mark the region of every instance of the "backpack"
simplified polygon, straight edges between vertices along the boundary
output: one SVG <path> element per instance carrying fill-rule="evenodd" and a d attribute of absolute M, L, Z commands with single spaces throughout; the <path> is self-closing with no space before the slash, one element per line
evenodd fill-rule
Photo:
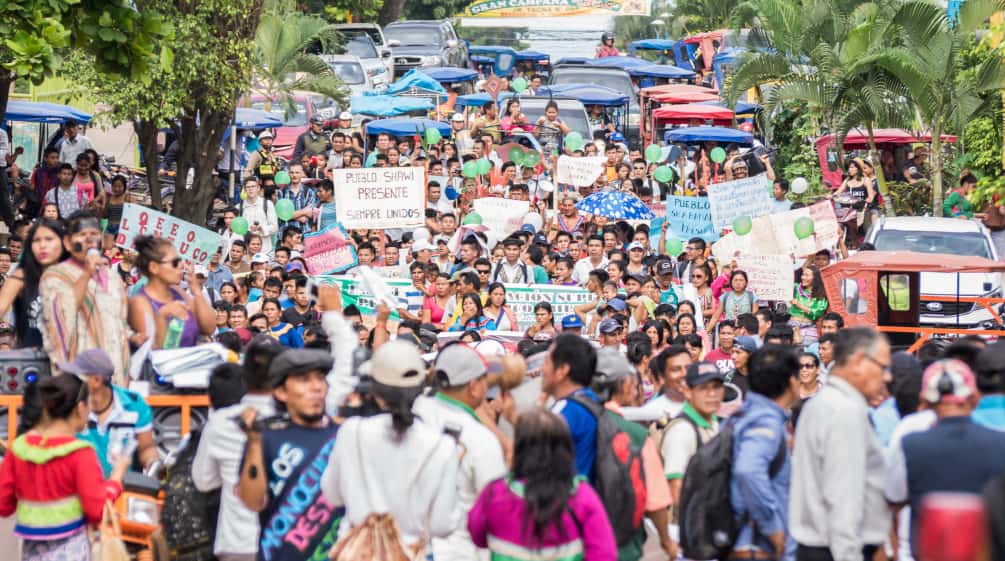
<path fill-rule="evenodd" d="M 722 426 L 719 433 L 703 445 L 698 437 L 698 450 L 690 460 L 686 469 L 680 496 L 679 513 L 680 546 L 685 557 L 691 559 L 725 559 L 729 557 L 740 530 L 746 522 L 737 518 L 730 500 L 730 487 L 732 474 L 734 431 L 735 421 L 739 416 L 734 416 Z M 772 479 L 784 465 L 786 441 L 783 437 L 777 454 L 769 466 L 769 475 Z M 698 434 L 698 429 L 694 421 L 688 418 Z"/>
<path fill-rule="evenodd" d="M 630 434 L 631 429 L 625 420 L 587 397 L 573 396 L 569 399 L 585 407 L 597 420 L 596 451 L 593 486 L 605 508 L 618 545 L 623 545 L 634 536 L 643 522 L 647 495 L 642 459 L 642 448 L 645 443 L 636 444 Z M 645 432 L 642 427 L 638 427 L 639 431 Z"/>
<path fill-rule="evenodd" d="M 532 284 L 533 279 L 529 274 L 527 266 L 524 262 L 520 261 L 518 267 L 518 269 L 523 276 L 523 280 L 518 282 L 522 284 Z M 492 282 L 498 282 L 498 278 L 502 271 L 503 264 L 501 262 L 496 265 L 491 278 Z M 507 283 L 517 283 L 517 281 L 512 280 L 508 280 Z"/>
<path fill-rule="evenodd" d="M 169 470 L 165 486 L 166 492 L 161 515 L 161 521 L 171 554 L 170 558 L 179 561 L 212 561 L 215 532 L 220 504 L 220 490 L 203 493 L 195 487 L 191 474 L 192 465 L 201 435 L 201 431 L 193 431 L 189 442 L 176 458 L 176 462 Z"/>

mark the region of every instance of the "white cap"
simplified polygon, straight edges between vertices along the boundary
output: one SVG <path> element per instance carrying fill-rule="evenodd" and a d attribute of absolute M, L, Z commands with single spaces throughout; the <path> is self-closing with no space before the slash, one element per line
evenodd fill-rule
<path fill-rule="evenodd" d="M 435 251 L 436 248 L 426 239 L 421 239 L 413 242 L 411 249 L 412 253 L 417 253 L 424 250 L 427 251 Z"/>
<path fill-rule="evenodd" d="M 454 113 L 451 118 L 451 121 L 456 122 L 464 122 L 465 118 L 464 117 L 461 113 Z"/>
<path fill-rule="evenodd" d="M 200 265 L 196 265 L 193 270 L 195 275 L 198 276 L 208 277 L 208 271 L 207 267 Z"/>
<path fill-rule="evenodd" d="M 251 263 L 256 264 L 260 263 L 265 264 L 269 263 L 270 259 L 265 253 L 256 253 L 252 258 Z"/>
<path fill-rule="evenodd" d="M 339 114 L 339 120 L 350 120 L 352 119 L 352 115 L 349 111 L 344 111 Z"/>
<path fill-rule="evenodd" d="M 272 139 L 274 138 L 274 133 L 269 129 L 267 129 L 263 131 L 258 135 L 259 140 L 267 138 Z"/>

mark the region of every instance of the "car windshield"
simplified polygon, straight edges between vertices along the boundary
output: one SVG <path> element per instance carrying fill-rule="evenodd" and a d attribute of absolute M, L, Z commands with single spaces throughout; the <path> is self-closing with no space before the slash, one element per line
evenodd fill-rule
<path fill-rule="evenodd" d="M 398 40 L 401 46 L 419 46 L 434 45 L 438 46 L 443 44 L 442 37 L 438 30 L 433 30 L 427 27 L 405 26 L 393 26 L 385 29 L 385 35 L 388 41 L 393 40 Z"/>
<path fill-rule="evenodd" d="M 379 58 L 375 45 L 368 37 L 362 36 L 357 36 L 347 41 L 346 48 L 347 54 L 355 56 L 361 59 Z"/>
<path fill-rule="evenodd" d="M 269 102 L 263 99 L 259 99 L 251 102 L 250 106 L 254 109 L 265 111 L 283 121 L 285 126 L 302 126 L 307 124 L 307 111 L 306 102 L 301 100 L 294 100 L 294 105 L 295 113 L 287 114 L 288 105 L 279 101 Z"/>
<path fill-rule="evenodd" d="M 592 138 L 590 126 L 584 109 L 580 102 L 572 100 L 557 100 L 559 107 L 558 118 L 568 126 L 571 131 L 578 131 L 586 138 Z M 532 124 L 545 114 L 544 112 L 548 99 L 533 99 L 523 98 L 521 102 L 521 110 Z M 501 105 L 504 109 L 506 105 L 504 101 Z"/>
<path fill-rule="evenodd" d="M 578 83 L 604 86 L 623 93 L 629 97 L 631 112 L 638 112 L 638 100 L 630 79 L 626 74 L 611 72 L 599 72 L 584 68 L 563 68 L 554 70 L 551 84 L 569 84 Z"/>
<path fill-rule="evenodd" d="M 339 29 L 339 32 L 346 36 L 351 38 L 356 37 L 367 37 L 373 41 L 377 45 L 381 45 L 381 36 L 378 29 L 370 28 L 362 28 L 360 29 Z"/>
<path fill-rule="evenodd" d="M 991 258 L 990 248 L 984 237 L 978 233 L 967 233 L 925 232 L 884 229 L 878 233 L 874 242 L 877 250 L 882 251 L 909 251 L 923 253 L 953 254 L 986 258 Z"/>
<path fill-rule="evenodd" d="M 353 62 L 332 62 L 328 64 L 332 69 L 335 75 L 348 85 L 358 85 L 365 83 L 365 77 L 363 69 L 360 64 Z"/>

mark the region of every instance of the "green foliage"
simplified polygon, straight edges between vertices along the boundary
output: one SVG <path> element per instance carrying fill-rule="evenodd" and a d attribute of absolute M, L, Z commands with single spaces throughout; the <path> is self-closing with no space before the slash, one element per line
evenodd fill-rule
<path fill-rule="evenodd" d="M 811 140 L 816 132 L 812 116 L 797 104 L 791 103 L 785 105 L 773 118 L 771 142 L 778 149 L 775 165 L 780 174 L 790 182 L 797 177 L 804 177 L 810 185 L 806 192 L 800 195 L 790 193 L 789 199 L 805 203 L 826 193 L 821 182 L 821 172 L 817 155 Z"/>
<path fill-rule="evenodd" d="M 507 45 L 518 51 L 529 48 L 529 44 L 521 40 L 528 32 L 528 28 L 514 27 L 468 27 L 461 25 L 459 21 L 455 25 L 455 30 L 460 38 L 466 40 L 472 45 Z"/>
<path fill-rule="evenodd" d="M 1002 150 L 1001 117 L 979 117 L 968 122 L 962 136 L 962 144 L 967 151 L 963 157 L 962 167 L 970 168 L 977 176 L 986 176 L 997 177 L 1002 175 Z"/>
<path fill-rule="evenodd" d="M 0 3 L 0 35 L 5 38 L 0 45 L 0 65 L 17 76 L 38 84 L 58 70 L 71 47 L 94 55 L 95 71 L 114 76 L 128 76 L 134 80 L 146 78 L 151 65 L 163 57 L 170 58 L 167 39 L 171 37 L 172 28 L 157 9 L 135 9 L 131 2 L 123 0 L 7 0 Z"/>
<path fill-rule="evenodd" d="M 897 215 L 910 216 L 920 216 L 931 212 L 931 205 L 930 186 L 925 182 L 919 182 L 913 185 L 905 182 L 888 182 L 887 187 L 893 207 Z"/>
<path fill-rule="evenodd" d="M 973 206 L 978 211 L 982 209 L 990 202 L 994 199 L 1000 199 L 1005 193 L 1005 177 L 999 175 L 997 176 L 986 176 L 978 179 L 977 186 L 968 198 Z"/>
<path fill-rule="evenodd" d="M 383 4 L 383 0 L 305 0 L 301 2 L 305 13 L 318 15 L 333 23 L 346 23 L 351 15 L 352 22 L 376 22 Z"/>
<path fill-rule="evenodd" d="M 419 20 L 431 19 L 435 20 L 452 18 L 463 12 L 469 1 L 467 0 L 408 0 L 404 6 L 404 19 Z"/>

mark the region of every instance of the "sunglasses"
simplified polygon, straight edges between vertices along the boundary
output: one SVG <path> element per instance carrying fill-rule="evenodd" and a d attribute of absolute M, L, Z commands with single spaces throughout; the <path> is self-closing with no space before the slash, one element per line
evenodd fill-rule
<path fill-rule="evenodd" d="M 490 270 L 478 269 L 477 272 L 479 274 L 486 274 L 484 275 L 490 274 Z"/>
<path fill-rule="evenodd" d="M 800 369 L 811 369 L 816 367 L 815 364 L 811 363 L 804 363 L 800 364 Z"/>
<path fill-rule="evenodd" d="M 159 263 L 164 264 L 170 264 L 174 268 L 178 268 L 183 260 L 180 256 L 170 260 L 159 261 Z"/>

